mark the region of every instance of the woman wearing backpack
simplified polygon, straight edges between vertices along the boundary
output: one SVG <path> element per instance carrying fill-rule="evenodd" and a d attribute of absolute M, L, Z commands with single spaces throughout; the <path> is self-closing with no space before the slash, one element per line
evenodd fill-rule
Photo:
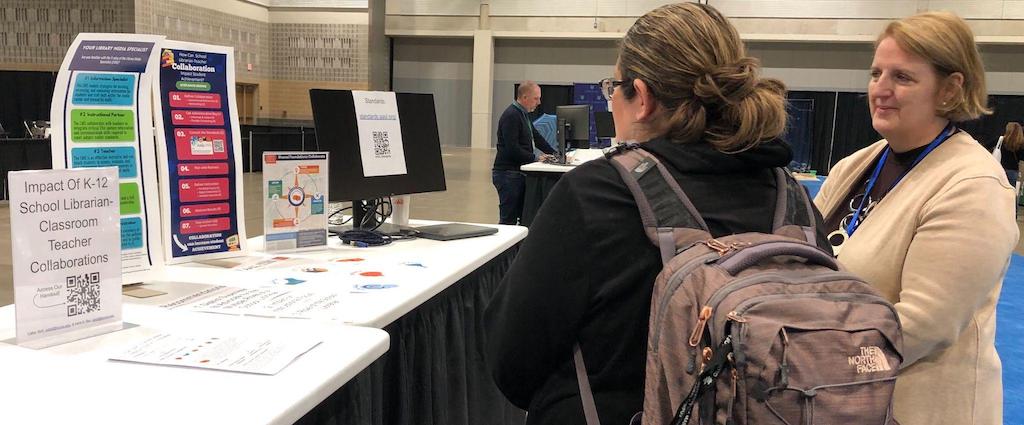
<path fill-rule="evenodd" d="M 873 126 L 885 139 L 855 153 L 835 164 L 815 201 L 831 229 L 830 240 L 841 264 L 867 281 L 896 306 L 903 328 L 904 357 L 894 396 L 895 417 L 902 425 L 973 424 L 1002 424 L 1001 364 L 994 345 L 995 309 L 1008 261 L 1019 236 L 1014 214 L 1014 191 L 988 151 L 955 125 L 987 113 L 984 69 L 971 31 L 961 18 L 946 12 L 928 12 L 890 23 L 877 41 L 867 90 Z"/>
<path fill-rule="evenodd" d="M 1020 124 L 1016 122 L 1008 122 L 1005 128 L 1005 133 L 1000 138 L 998 143 L 1000 151 L 1000 162 L 1006 174 L 1008 181 L 1011 186 L 1015 187 L 1019 176 L 1019 164 L 1020 158 L 1019 154 L 1024 147 L 1024 133 Z"/>
<path fill-rule="evenodd" d="M 601 424 L 622 425 L 643 408 L 645 363 L 652 285 L 662 266 L 659 250 L 647 239 L 634 198 L 610 161 L 598 160 L 583 164 L 561 177 L 531 225 L 530 232 L 485 313 L 487 362 L 497 385 L 513 404 L 529 411 L 527 424 L 586 424 L 573 362 L 573 344 L 580 343 Z M 713 7 L 692 3 L 661 6 L 639 18 L 622 40 L 614 77 L 602 81 L 603 90 L 611 102 L 618 139 L 637 142 L 670 168 L 715 237 L 748 231 L 771 232 L 776 195 L 773 167 L 785 167 L 793 156 L 787 144 L 778 139 L 785 129 L 784 86 L 776 80 L 760 78 L 758 61 L 748 56 L 735 28 Z M 819 216 L 817 221 L 819 245 L 828 248 Z"/>

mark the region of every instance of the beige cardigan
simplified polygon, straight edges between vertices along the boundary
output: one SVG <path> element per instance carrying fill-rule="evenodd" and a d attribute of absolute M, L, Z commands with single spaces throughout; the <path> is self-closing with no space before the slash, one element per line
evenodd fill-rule
<path fill-rule="evenodd" d="M 903 425 L 985 425 L 1002 423 L 1001 363 L 994 345 L 997 300 L 1009 260 L 1019 235 L 1015 219 L 1014 194 L 999 163 L 967 133 L 959 132 L 935 149 L 886 195 L 843 247 L 838 258 L 846 268 L 865 279 L 896 307 L 903 327 L 904 361 L 895 389 L 895 418 Z M 884 139 L 843 159 L 832 170 L 814 202 L 826 218 L 833 212 L 887 144 Z"/>

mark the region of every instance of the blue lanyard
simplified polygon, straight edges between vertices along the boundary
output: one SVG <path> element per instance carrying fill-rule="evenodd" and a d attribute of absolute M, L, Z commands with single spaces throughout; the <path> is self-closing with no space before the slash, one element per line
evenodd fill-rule
<path fill-rule="evenodd" d="M 860 203 L 851 220 L 847 225 L 846 231 L 848 236 L 852 236 L 855 231 L 859 226 L 859 219 L 865 203 L 869 197 L 889 154 L 891 151 L 891 147 L 887 146 L 875 167 L 872 174 L 869 179 L 864 194 Z M 886 192 L 891 191 L 906 175 L 932 151 L 951 136 L 956 130 L 952 123 L 948 123 L 943 130 L 917 157 L 909 167 L 895 179 Z"/>

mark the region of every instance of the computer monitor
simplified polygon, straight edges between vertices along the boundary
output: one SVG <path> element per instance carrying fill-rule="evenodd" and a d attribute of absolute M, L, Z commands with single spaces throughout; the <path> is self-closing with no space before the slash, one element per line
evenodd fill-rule
<path fill-rule="evenodd" d="M 596 130 L 596 136 L 599 138 L 611 138 L 615 137 L 615 130 L 612 112 L 608 111 L 594 111 L 594 118 Z"/>
<path fill-rule="evenodd" d="M 374 220 L 364 220 L 366 201 L 393 196 L 446 190 L 446 186 L 433 95 L 429 94 L 396 93 L 396 98 L 406 170 L 405 174 L 374 176 L 365 176 L 360 151 L 359 135 L 352 92 L 348 90 L 310 89 L 310 96 L 319 149 L 329 152 L 329 198 L 330 202 L 353 201 L 353 222 L 356 227 L 374 227 L 379 223 Z"/>
<path fill-rule="evenodd" d="M 567 147 L 580 148 L 589 148 L 590 128 L 590 105 L 564 105 L 556 107 L 556 115 L 557 119 L 564 119 L 566 123 L 565 132 L 565 139 Z"/>

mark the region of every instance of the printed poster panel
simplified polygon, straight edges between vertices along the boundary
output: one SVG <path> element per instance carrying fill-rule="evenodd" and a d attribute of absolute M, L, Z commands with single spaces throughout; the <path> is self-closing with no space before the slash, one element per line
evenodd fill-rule
<path fill-rule="evenodd" d="M 81 33 L 75 40 L 67 52 L 57 78 L 51 107 L 52 133 L 51 145 L 53 168 L 117 167 L 119 180 L 121 266 L 125 275 L 124 284 L 140 282 L 155 276 L 163 266 L 163 255 L 159 227 L 158 184 L 156 172 L 156 153 L 153 141 L 151 101 L 153 74 L 157 66 L 157 46 L 164 40 L 164 36 L 129 34 L 99 34 Z"/>
<path fill-rule="evenodd" d="M 352 91 L 353 98 L 359 136 L 360 155 L 365 177 L 397 175 L 403 175 L 407 174 L 400 124 L 395 93 L 391 92 L 365 91 Z"/>
<path fill-rule="evenodd" d="M 301 249 L 324 248 L 327 244 L 328 152 L 263 152 L 263 209 L 265 244 L 265 250 L 269 252 Z"/>
<path fill-rule="evenodd" d="M 160 44 L 156 124 L 160 164 L 162 212 L 165 259 L 168 264 L 245 255 L 246 245 L 242 191 L 239 129 L 236 110 L 233 49 L 229 47 L 170 41 Z"/>
<path fill-rule="evenodd" d="M 17 344 L 33 348 L 41 348 L 121 329 L 122 307 L 122 244 L 119 230 L 122 222 L 118 167 L 9 172 L 10 208 L 12 245 L 17 248 L 12 251 Z"/>

